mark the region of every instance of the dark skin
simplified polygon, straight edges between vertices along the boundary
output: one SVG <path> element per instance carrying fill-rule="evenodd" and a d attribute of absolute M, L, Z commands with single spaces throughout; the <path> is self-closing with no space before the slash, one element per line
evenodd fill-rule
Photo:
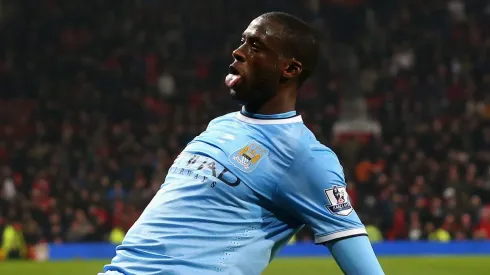
<path fill-rule="evenodd" d="M 298 85 L 298 78 L 301 73 L 303 68 L 302 64 L 293 57 L 286 54 L 287 42 L 288 37 L 282 25 L 267 18 L 259 17 L 252 21 L 243 34 L 240 46 L 234 50 L 232 55 L 235 60 L 230 67 L 230 72 L 241 76 L 240 81 L 232 88 L 231 93 L 232 98 L 245 104 L 247 110 L 251 112 L 263 114 L 271 114 L 282 113 L 295 110 L 297 89 Z"/>
<path fill-rule="evenodd" d="M 289 38 L 291 34 L 287 33 L 282 25 L 272 19 L 259 17 L 252 21 L 242 36 L 242 41 L 239 47 L 233 51 L 234 62 L 230 67 L 230 73 L 241 77 L 227 77 L 225 81 L 231 88 L 231 94 L 232 98 L 245 104 L 246 111 L 262 114 L 276 114 L 295 110 L 296 98 L 300 75 L 303 70 L 303 64 L 288 54 Z M 356 239 L 356 244 L 363 243 L 356 254 L 346 254 L 351 251 L 352 243 L 349 238 L 325 242 L 338 264 L 345 274 L 384 274 L 379 264 L 367 238 L 363 236 Z M 358 261 L 358 255 L 365 257 L 366 261 Z M 231 79 L 239 81 L 227 81 Z M 349 255 L 342 258 L 341 255 Z"/>

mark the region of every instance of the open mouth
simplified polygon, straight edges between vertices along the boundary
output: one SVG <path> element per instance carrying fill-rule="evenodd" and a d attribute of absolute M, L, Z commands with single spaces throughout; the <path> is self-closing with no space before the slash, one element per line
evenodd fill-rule
<path fill-rule="evenodd" d="M 227 76 L 225 78 L 225 83 L 229 88 L 233 88 L 236 87 L 239 82 L 241 78 L 241 77 L 238 70 L 232 65 L 229 68 L 229 72 Z"/>

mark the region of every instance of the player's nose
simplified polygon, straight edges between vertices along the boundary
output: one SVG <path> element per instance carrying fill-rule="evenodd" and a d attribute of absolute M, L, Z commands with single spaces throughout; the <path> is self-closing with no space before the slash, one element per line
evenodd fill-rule
<path fill-rule="evenodd" d="M 240 47 L 236 49 L 232 52 L 232 54 L 233 58 L 238 61 L 241 62 L 245 62 L 245 55 L 242 50 L 241 52 L 241 47 Z"/>

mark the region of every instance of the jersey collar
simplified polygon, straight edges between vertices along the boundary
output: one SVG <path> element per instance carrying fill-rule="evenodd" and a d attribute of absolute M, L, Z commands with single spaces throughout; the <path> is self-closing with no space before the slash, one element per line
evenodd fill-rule
<path fill-rule="evenodd" d="M 300 115 L 297 115 L 296 111 L 292 111 L 284 113 L 278 114 L 267 115 L 261 114 L 255 114 L 247 111 L 244 105 L 239 113 L 238 111 L 236 118 L 240 120 L 240 121 L 252 124 L 268 125 L 275 124 L 283 124 L 298 123 L 302 123 L 303 121 Z"/>

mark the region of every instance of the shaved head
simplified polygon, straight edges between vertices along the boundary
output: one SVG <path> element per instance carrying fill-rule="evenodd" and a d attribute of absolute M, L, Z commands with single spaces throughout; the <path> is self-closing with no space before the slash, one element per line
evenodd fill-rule
<path fill-rule="evenodd" d="M 299 79 L 299 85 L 301 85 L 311 74 L 314 70 L 316 66 L 319 53 L 319 45 L 317 32 L 306 22 L 296 17 L 286 13 L 280 12 L 269 12 L 258 17 L 266 19 L 271 23 L 275 23 L 281 27 L 276 30 L 281 30 L 278 38 L 283 41 L 283 49 L 282 53 L 288 57 L 294 58 L 300 62 L 304 67 Z"/>
<path fill-rule="evenodd" d="M 230 95 L 236 100 L 251 106 L 262 106 L 265 102 L 269 102 L 274 99 L 280 97 L 289 102 L 295 101 L 296 91 L 311 74 L 315 68 L 319 52 L 317 35 L 313 28 L 302 20 L 286 13 L 278 12 L 269 12 L 261 15 L 253 20 L 243 32 L 239 47 L 234 50 L 232 54 L 234 61 L 230 66 L 229 73 L 225 79 L 225 83 L 230 89 Z"/>

